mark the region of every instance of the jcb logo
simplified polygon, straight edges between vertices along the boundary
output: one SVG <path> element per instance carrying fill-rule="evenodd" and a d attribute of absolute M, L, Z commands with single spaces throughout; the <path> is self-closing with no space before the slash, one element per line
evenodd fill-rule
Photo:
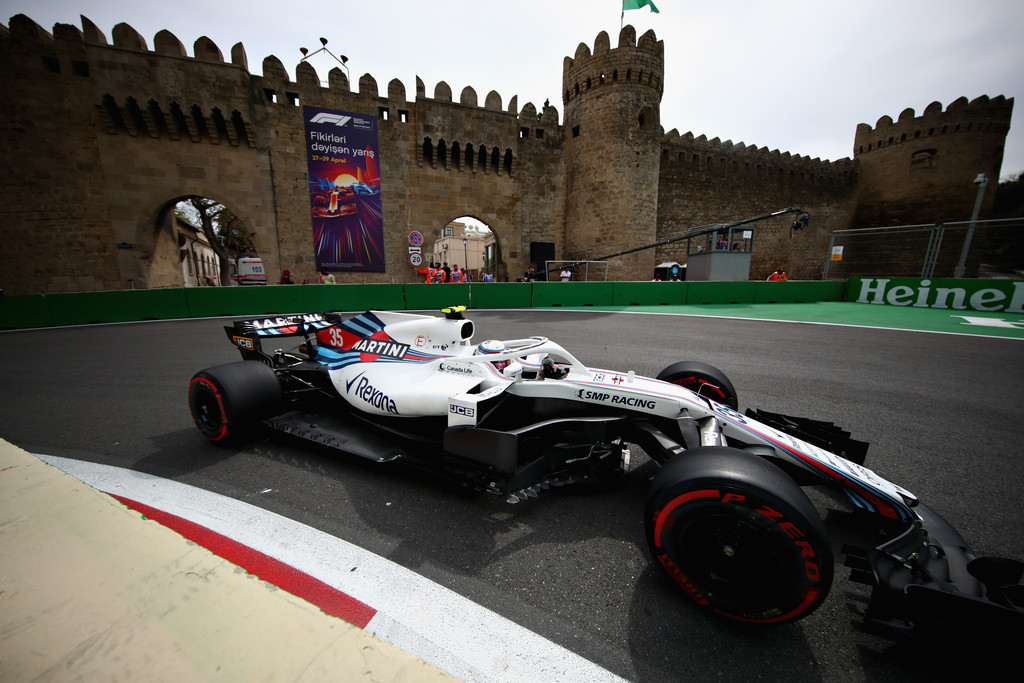
<path fill-rule="evenodd" d="M 316 114 L 313 118 L 310 119 L 310 123 L 334 124 L 337 126 L 345 126 L 353 117 L 338 114 L 322 113 L 324 112 Z"/>
<path fill-rule="evenodd" d="M 468 417 L 473 417 L 475 414 L 475 410 L 474 408 L 451 404 L 450 407 L 450 412 L 457 415 Z"/>
<path fill-rule="evenodd" d="M 252 339 L 245 337 L 241 337 L 235 336 L 233 339 L 234 343 L 239 347 L 243 349 L 250 350 L 254 350 L 254 344 Z"/>

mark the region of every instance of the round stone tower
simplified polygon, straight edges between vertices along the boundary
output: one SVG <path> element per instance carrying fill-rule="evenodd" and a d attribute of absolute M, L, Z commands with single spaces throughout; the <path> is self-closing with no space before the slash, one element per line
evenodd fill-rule
<path fill-rule="evenodd" d="M 660 104 L 663 92 L 664 46 L 650 30 L 637 41 L 634 27 L 626 26 L 620 31 L 617 49 L 610 49 L 608 33 L 602 32 L 596 38 L 593 53 L 581 42 L 573 58 L 565 57 L 563 68 L 563 91 L 565 143 L 565 259 L 591 259 L 656 242 L 660 150 L 663 135 L 660 123 Z M 650 280 L 654 271 L 654 250 L 610 259 L 608 277 L 612 280 Z"/>
<path fill-rule="evenodd" d="M 871 227 L 883 225 L 964 221 L 970 218 L 979 188 L 973 181 L 983 172 L 988 180 L 981 216 L 985 217 L 991 209 L 998 183 L 1006 136 L 1009 129 L 1014 99 L 982 96 L 970 102 L 961 96 L 944 110 L 939 102 L 932 102 L 918 118 L 910 107 L 903 111 L 896 122 L 884 115 L 873 128 L 864 122 L 857 127 L 853 156 L 859 163 L 860 193 L 854 227 Z"/>

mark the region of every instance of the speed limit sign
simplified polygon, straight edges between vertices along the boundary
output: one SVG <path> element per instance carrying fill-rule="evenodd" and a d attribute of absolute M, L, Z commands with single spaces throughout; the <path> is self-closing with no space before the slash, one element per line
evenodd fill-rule
<path fill-rule="evenodd" d="M 410 253 L 409 258 L 410 264 L 414 267 L 418 267 L 422 265 L 423 259 L 421 253 Z"/>

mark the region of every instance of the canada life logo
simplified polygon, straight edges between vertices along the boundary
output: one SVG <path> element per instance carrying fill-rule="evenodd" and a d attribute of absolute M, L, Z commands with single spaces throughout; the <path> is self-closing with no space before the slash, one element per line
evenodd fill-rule
<path fill-rule="evenodd" d="M 351 116 L 321 112 L 310 119 L 310 123 L 319 124 L 333 124 L 340 127 L 347 125 L 352 120 Z"/>

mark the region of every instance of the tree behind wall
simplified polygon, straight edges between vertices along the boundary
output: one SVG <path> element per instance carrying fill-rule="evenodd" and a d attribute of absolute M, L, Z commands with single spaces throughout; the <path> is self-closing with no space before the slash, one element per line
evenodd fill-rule
<path fill-rule="evenodd" d="M 230 285 L 230 274 L 229 259 L 238 260 L 240 256 L 255 254 L 253 236 L 238 217 L 233 214 L 227 207 L 211 199 L 197 196 L 190 196 L 178 204 L 177 208 L 186 221 L 202 229 L 212 248 L 217 255 L 220 263 L 220 286 Z"/>

